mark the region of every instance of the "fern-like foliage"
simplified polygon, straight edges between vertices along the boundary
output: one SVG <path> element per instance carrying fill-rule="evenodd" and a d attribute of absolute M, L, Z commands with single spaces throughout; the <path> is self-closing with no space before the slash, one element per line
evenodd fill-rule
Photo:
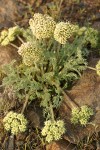
<path fill-rule="evenodd" d="M 27 42 L 30 43 L 31 47 L 25 47 L 25 43 L 22 43 L 23 51 L 23 55 L 21 51 L 20 54 L 22 54 L 22 60 L 21 64 L 17 65 L 13 62 L 10 64 L 4 67 L 5 76 L 2 83 L 4 87 L 5 88 L 10 87 L 8 88 L 12 87 L 19 101 L 24 100 L 27 93 L 29 96 L 29 100 L 31 100 L 38 99 L 38 100 L 40 104 L 44 109 L 44 114 L 46 114 L 50 119 L 50 105 L 52 105 L 52 108 L 58 108 L 60 105 L 63 98 L 62 95 L 60 88 L 64 90 L 69 87 L 71 83 L 80 77 L 83 70 L 86 69 L 87 65 L 86 57 L 88 53 L 87 45 L 90 41 L 92 47 L 96 47 L 97 37 L 97 31 L 91 28 L 77 28 L 70 24 L 74 28 L 74 32 L 72 34 L 70 28 L 68 31 L 70 32 L 70 36 L 72 35 L 73 39 L 72 41 L 68 40 L 67 40 L 65 45 L 59 43 L 52 37 L 45 39 L 38 39 L 35 37 L 35 33 L 36 34 L 34 29 L 35 27 L 30 30 L 30 26 L 28 29 L 17 29 L 21 30 L 21 35 L 28 46 Z M 38 24 L 41 28 L 41 33 L 37 27 L 36 30 L 40 36 L 42 31 L 41 23 L 38 22 Z M 45 35 L 45 29 L 43 26 L 43 35 Z M 29 61 L 30 59 L 33 63 L 28 63 L 27 67 L 27 61 Z M 47 25 L 48 22 L 45 22 L 43 18 L 43 23 Z M 19 35 L 14 34 L 14 40 L 16 35 L 17 38 L 17 36 Z M 34 35 L 33 36 L 32 31 L 34 31 Z M 65 35 L 64 34 L 62 38 L 64 38 Z M 68 39 L 68 37 L 64 39 Z M 35 61 L 35 57 L 37 61 Z M 61 31 L 60 29 L 59 32 Z"/>

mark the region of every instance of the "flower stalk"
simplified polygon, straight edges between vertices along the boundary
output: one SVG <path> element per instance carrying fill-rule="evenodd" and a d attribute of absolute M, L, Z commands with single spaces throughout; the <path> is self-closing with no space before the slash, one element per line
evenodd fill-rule
<path fill-rule="evenodd" d="M 54 118 L 54 114 L 53 107 L 51 101 L 49 101 L 50 108 L 51 118 L 53 123 L 55 119 Z"/>
<path fill-rule="evenodd" d="M 23 107 L 21 113 L 22 114 L 23 114 L 28 103 L 29 97 L 29 95 L 26 95 L 24 105 L 23 103 Z"/>

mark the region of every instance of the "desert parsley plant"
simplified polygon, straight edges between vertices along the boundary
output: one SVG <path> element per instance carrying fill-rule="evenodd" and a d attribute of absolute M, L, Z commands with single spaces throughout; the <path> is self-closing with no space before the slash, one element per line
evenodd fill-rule
<path fill-rule="evenodd" d="M 15 64 L 14 60 L 11 64 L 4 67 L 5 76 L 3 79 L 2 84 L 4 88 L 8 88 L 12 87 L 16 97 L 20 103 L 25 103 L 26 105 L 33 100 L 38 100 L 38 102 L 43 109 L 43 113 L 47 120 L 52 120 L 47 128 L 50 128 L 50 134 L 45 132 L 44 132 L 46 128 L 47 124 L 46 123 L 42 133 L 47 138 L 46 141 L 58 140 L 65 131 L 62 124 L 58 129 L 58 122 L 60 121 L 55 121 L 55 115 L 53 111 L 54 109 L 58 109 L 63 99 L 63 94 L 65 89 L 69 87 L 70 84 L 81 76 L 81 72 L 87 68 L 86 54 L 88 50 L 87 48 L 87 44 L 90 43 L 92 47 L 96 47 L 98 34 L 97 31 L 91 28 L 81 27 L 75 24 L 75 25 L 70 22 L 56 22 L 53 18 L 48 15 L 44 15 L 39 13 L 35 13 L 33 17 L 29 21 L 29 26 L 27 29 L 21 28 L 17 26 L 10 28 L 6 32 L 5 30 L 1 32 L 0 41 L 1 45 L 6 45 L 11 44 L 18 49 L 18 53 L 22 58 L 20 64 Z M 19 39 L 23 43 L 19 47 L 15 46 L 13 42 L 15 38 Z M 59 129 L 58 135 L 53 132 L 51 127 L 53 127 L 58 131 Z"/>

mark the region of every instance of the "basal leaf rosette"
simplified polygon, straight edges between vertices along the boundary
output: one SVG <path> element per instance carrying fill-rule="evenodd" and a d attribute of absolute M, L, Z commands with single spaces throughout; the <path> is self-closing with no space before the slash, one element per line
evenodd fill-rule
<path fill-rule="evenodd" d="M 56 23 L 53 18 L 48 15 L 44 15 L 39 13 L 35 13 L 32 19 L 29 20 L 29 24 L 34 36 L 38 39 L 43 39 L 48 38 L 52 36 L 55 28 Z"/>
<path fill-rule="evenodd" d="M 4 125 L 4 127 L 7 131 L 11 131 L 12 134 L 15 135 L 22 132 L 25 132 L 27 128 L 27 121 L 24 116 L 23 114 L 19 114 L 12 111 L 11 111 L 4 117 L 3 121 Z"/>
<path fill-rule="evenodd" d="M 74 25 L 69 22 L 59 22 L 61 23 L 57 23 L 56 26 L 54 33 L 54 37 L 56 41 L 57 41 L 61 44 L 66 44 L 67 40 L 73 35 L 73 33 L 77 31 L 78 27 L 77 25 Z"/>
<path fill-rule="evenodd" d="M 27 43 L 24 43 L 20 46 L 18 52 L 20 56 L 21 54 L 23 61 L 23 63 L 28 66 L 32 66 L 32 65 L 40 60 L 42 56 L 42 51 L 40 47 L 38 46 L 37 45 L 37 44 L 29 42 L 25 42 Z"/>
<path fill-rule="evenodd" d="M 66 130 L 65 129 L 65 125 L 63 121 L 62 120 L 54 121 L 49 120 L 45 122 L 45 125 L 42 131 L 42 135 L 45 136 L 47 142 L 49 143 L 55 140 L 57 140 L 61 139 L 62 135 L 64 134 Z"/>

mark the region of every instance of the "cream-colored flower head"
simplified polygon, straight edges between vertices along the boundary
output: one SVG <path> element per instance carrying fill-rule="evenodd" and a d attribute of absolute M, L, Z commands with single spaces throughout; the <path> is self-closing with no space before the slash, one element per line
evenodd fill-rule
<path fill-rule="evenodd" d="M 54 32 L 54 36 L 55 40 L 59 42 L 61 44 L 66 44 L 67 39 L 71 37 L 76 30 L 77 28 L 77 26 L 72 24 L 68 22 L 61 22 L 57 24 L 56 23 L 56 27 Z"/>
<path fill-rule="evenodd" d="M 7 30 L 3 30 L 1 33 L 0 38 L 0 44 L 8 34 L 8 31 Z"/>
<path fill-rule="evenodd" d="M 80 123 L 82 125 L 86 125 L 88 122 L 91 116 L 94 114 L 93 109 L 85 105 L 83 107 L 82 105 L 80 109 L 78 108 L 76 108 L 72 109 L 72 116 L 71 121 L 73 124 L 77 124 Z"/>
<path fill-rule="evenodd" d="M 77 33 L 79 36 L 83 34 L 87 29 L 86 27 L 83 27 L 79 28 L 79 29 Z"/>
<path fill-rule="evenodd" d="M 49 120 L 45 122 L 45 125 L 42 131 L 42 135 L 46 137 L 46 141 L 48 142 L 52 142 L 52 141 L 61 139 L 62 136 L 65 132 L 65 126 L 63 121 L 62 120 L 54 121 L 53 122 L 50 120 Z"/>
<path fill-rule="evenodd" d="M 19 114 L 12 111 L 8 113 L 3 120 L 4 126 L 4 127 L 7 131 L 11 131 L 12 134 L 15 135 L 21 132 L 25 132 L 26 131 L 27 121 L 24 116 L 23 114 Z"/>
<path fill-rule="evenodd" d="M 34 43 L 26 42 L 28 43 L 23 43 L 19 48 L 18 53 L 22 56 L 24 64 L 28 66 L 30 66 L 39 61 L 41 57 L 42 53 L 42 50 L 39 48 L 41 47 L 39 47 Z"/>
<path fill-rule="evenodd" d="M 1 33 L 0 40 L 1 45 L 5 46 L 9 44 L 11 42 L 15 40 L 16 36 L 17 35 L 21 33 L 21 28 L 20 30 L 19 26 L 14 26 L 16 27 L 12 27 L 7 30 L 3 30 Z"/>
<path fill-rule="evenodd" d="M 100 60 L 99 60 L 96 66 L 96 70 L 98 75 L 100 76 Z"/>
<path fill-rule="evenodd" d="M 56 23 L 53 19 L 53 18 L 47 15 L 44 15 L 39 13 L 35 13 L 32 19 L 29 20 L 30 27 L 32 31 L 34 36 L 38 39 L 42 39 L 51 37 L 53 34 L 55 27 Z"/>

